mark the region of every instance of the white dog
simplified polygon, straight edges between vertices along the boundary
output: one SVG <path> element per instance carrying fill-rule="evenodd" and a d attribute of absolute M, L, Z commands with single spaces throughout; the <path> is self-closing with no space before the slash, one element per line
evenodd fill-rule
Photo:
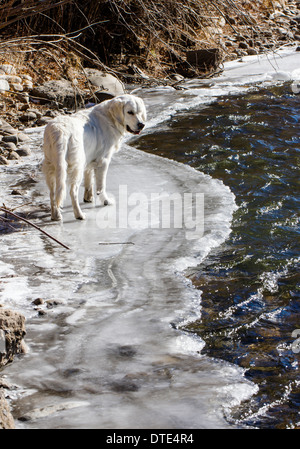
<path fill-rule="evenodd" d="M 50 192 L 51 210 L 51 220 L 62 220 L 61 209 L 65 197 L 67 176 L 70 183 L 70 192 L 75 218 L 84 220 L 85 216 L 80 209 L 78 198 L 78 191 L 84 175 L 85 190 L 84 195 L 84 202 L 93 202 L 93 182 L 95 173 L 97 191 L 104 205 L 110 204 L 106 192 L 106 175 L 112 156 L 119 148 L 122 138 L 126 131 L 138 135 L 145 126 L 146 116 L 146 110 L 143 100 L 133 95 L 122 95 L 105 101 L 89 109 L 67 116 L 56 117 L 46 126 L 44 134 L 44 154 L 43 169 Z"/>

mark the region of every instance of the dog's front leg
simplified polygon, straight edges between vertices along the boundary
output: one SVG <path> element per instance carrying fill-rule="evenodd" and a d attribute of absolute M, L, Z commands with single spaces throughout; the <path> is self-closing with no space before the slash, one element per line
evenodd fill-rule
<path fill-rule="evenodd" d="M 108 205 L 113 203 L 112 202 L 107 196 L 106 191 L 106 180 L 108 168 L 110 163 L 110 158 L 106 158 L 101 161 L 101 164 L 98 165 L 96 169 L 96 179 L 97 195 L 100 195 L 100 200 L 104 205 Z"/>

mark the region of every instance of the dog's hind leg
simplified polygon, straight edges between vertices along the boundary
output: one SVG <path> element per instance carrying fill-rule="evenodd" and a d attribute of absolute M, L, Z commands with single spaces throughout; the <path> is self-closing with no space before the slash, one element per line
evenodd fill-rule
<path fill-rule="evenodd" d="M 78 219 L 84 220 L 86 218 L 80 207 L 78 198 L 79 188 L 82 181 L 83 175 L 83 168 L 79 167 L 75 165 L 76 166 L 70 167 L 68 167 L 68 173 L 70 181 L 71 186 L 70 187 L 70 193 L 74 214 L 75 218 Z"/>
<path fill-rule="evenodd" d="M 84 202 L 88 202 L 89 203 L 93 201 L 93 189 L 94 173 L 94 169 L 92 168 L 87 168 L 84 173 L 84 184 L 85 188 L 84 193 Z"/>
<path fill-rule="evenodd" d="M 44 160 L 43 165 L 43 170 L 45 177 L 50 193 L 51 215 L 51 219 L 55 221 L 58 221 L 62 219 L 62 216 L 59 207 L 57 207 L 56 200 L 56 177 L 55 170 L 51 163 L 48 161 Z"/>

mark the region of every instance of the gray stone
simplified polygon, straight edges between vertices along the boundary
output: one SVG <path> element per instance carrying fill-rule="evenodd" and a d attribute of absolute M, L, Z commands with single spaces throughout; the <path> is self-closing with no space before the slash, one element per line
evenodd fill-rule
<path fill-rule="evenodd" d="M 109 73 L 95 69 L 85 69 L 85 73 L 89 82 L 94 86 L 97 87 L 97 91 L 98 95 L 101 92 L 108 94 L 112 97 L 124 94 L 125 90 L 122 82 L 117 78 L 113 75 Z"/>
<path fill-rule="evenodd" d="M 65 107 L 74 108 L 75 106 L 79 107 L 84 105 L 84 100 L 86 93 L 78 89 L 74 89 L 74 87 L 71 82 L 63 79 L 58 80 L 51 80 L 46 82 L 42 85 L 34 87 L 30 92 L 30 96 L 37 100 L 42 104 L 52 103 L 61 107 Z"/>
<path fill-rule="evenodd" d="M 256 49 L 252 48 L 248 48 L 247 51 L 248 55 L 257 55 L 258 53 L 258 51 Z"/>
<path fill-rule="evenodd" d="M 46 116 L 42 116 L 42 117 L 38 119 L 36 123 L 37 123 L 38 126 L 43 126 L 47 124 L 48 122 L 52 120 L 52 117 Z"/>
<path fill-rule="evenodd" d="M 18 195 L 22 196 L 23 195 L 23 191 L 19 189 L 14 189 L 11 191 L 11 195 Z"/>
<path fill-rule="evenodd" d="M 114 97 L 125 93 L 124 84 L 113 75 L 109 73 L 100 70 L 94 69 L 85 69 L 85 73 L 90 84 L 96 88 L 96 89 L 91 96 L 90 92 L 88 97 L 87 102 L 98 103 Z"/>
<path fill-rule="evenodd" d="M 36 298 L 36 299 L 32 301 L 32 304 L 36 305 L 40 305 L 44 304 L 44 302 L 43 298 Z"/>
<path fill-rule="evenodd" d="M 23 92 L 23 86 L 19 83 L 11 83 L 11 86 L 15 92 Z"/>
<path fill-rule="evenodd" d="M 9 163 L 7 159 L 5 157 L 0 154 L 0 165 L 8 165 Z"/>
<path fill-rule="evenodd" d="M 10 143 L 17 144 L 18 142 L 18 138 L 16 134 L 11 134 L 13 135 L 4 135 L 2 138 L 2 142 L 5 143 Z"/>
<path fill-rule="evenodd" d="M 31 111 L 27 111 L 21 116 L 20 117 L 20 121 L 25 122 L 29 122 L 37 119 L 37 116 L 35 112 Z"/>
<path fill-rule="evenodd" d="M 20 158 L 19 154 L 15 151 L 10 151 L 9 156 L 8 154 L 8 159 L 11 160 L 16 160 L 20 159 Z"/>
<path fill-rule="evenodd" d="M 9 91 L 10 89 L 9 83 L 8 83 L 6 79 L 0 79 L 0 91 Z"/>
<path fill-rule="evenodd" d="M 16 74 L 16 70 L 15 67 L 11 64 L 5 64 L 5 63 L 0 65 L 0 69 L 6 74 L 10 75 L 14 75 Z"/>
<path fill-rule="evenodd" d="M 29 96 L 28 92 L 19 92 L 17 93 L 16 94 L 16 98 L 20 101 L 26 104 L 24 105 L 20 108 L 21 111 L 23 107 L 28 107 L 29 101 Z"/>
<path fill-rule="evenodd" d="M 239 43 L 239 48 L 247 50 L 249 47 L 247 43 L 242 41 L 240 42 Z"/>
<path fill-rule="evenodd" d="M 0 388 L 0 429 L 14 429 L 15 427 L 13 416 L 12 416 L 9 405 L 5 397 L 4 391 Z"/>
<path fill-rule="evenodd" d="M 24 146 L 20 148 L 15 151 L 19 154 L 18 155 L 23 157 L 24 156 L 29 156 L 31 154 L 31 150 L 29 146 Z"/>
<path fill-rule="evenodd" d="M 19 354 L 24 352 L 24 344 L 23 340 L 26 333 L 25 328 L 25 317 L 18 312 L 8 309 L 0 308 L 0 328 L 1 334 L 5 336 L 5 347 L 0 348 L 0 366 L 4 366 L 9 363 L 12 362 L 15 354 Z"/>
<path fill-rule="evenodd" d="M 10 151 L 15 151 L 17 147 L 16 147 L 15 143 L 11 142 L 7 142 L 3 141 L 2 140 L 1 147 Z"/>

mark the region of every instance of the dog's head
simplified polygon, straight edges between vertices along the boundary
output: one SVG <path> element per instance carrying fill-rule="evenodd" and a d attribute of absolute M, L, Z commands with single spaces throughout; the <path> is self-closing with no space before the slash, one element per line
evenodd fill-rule
<path fill-rule="evenodd" d="M 118 124 L 123 126 L 124 130 L 125 130 L 133 134 L 139 134 L 145 126 L 146 118 L 146 109 L 144 103 L 142 99 L 133 95 L 122 95 L 109 100 L 109 110 L 112 117 Z"/>

